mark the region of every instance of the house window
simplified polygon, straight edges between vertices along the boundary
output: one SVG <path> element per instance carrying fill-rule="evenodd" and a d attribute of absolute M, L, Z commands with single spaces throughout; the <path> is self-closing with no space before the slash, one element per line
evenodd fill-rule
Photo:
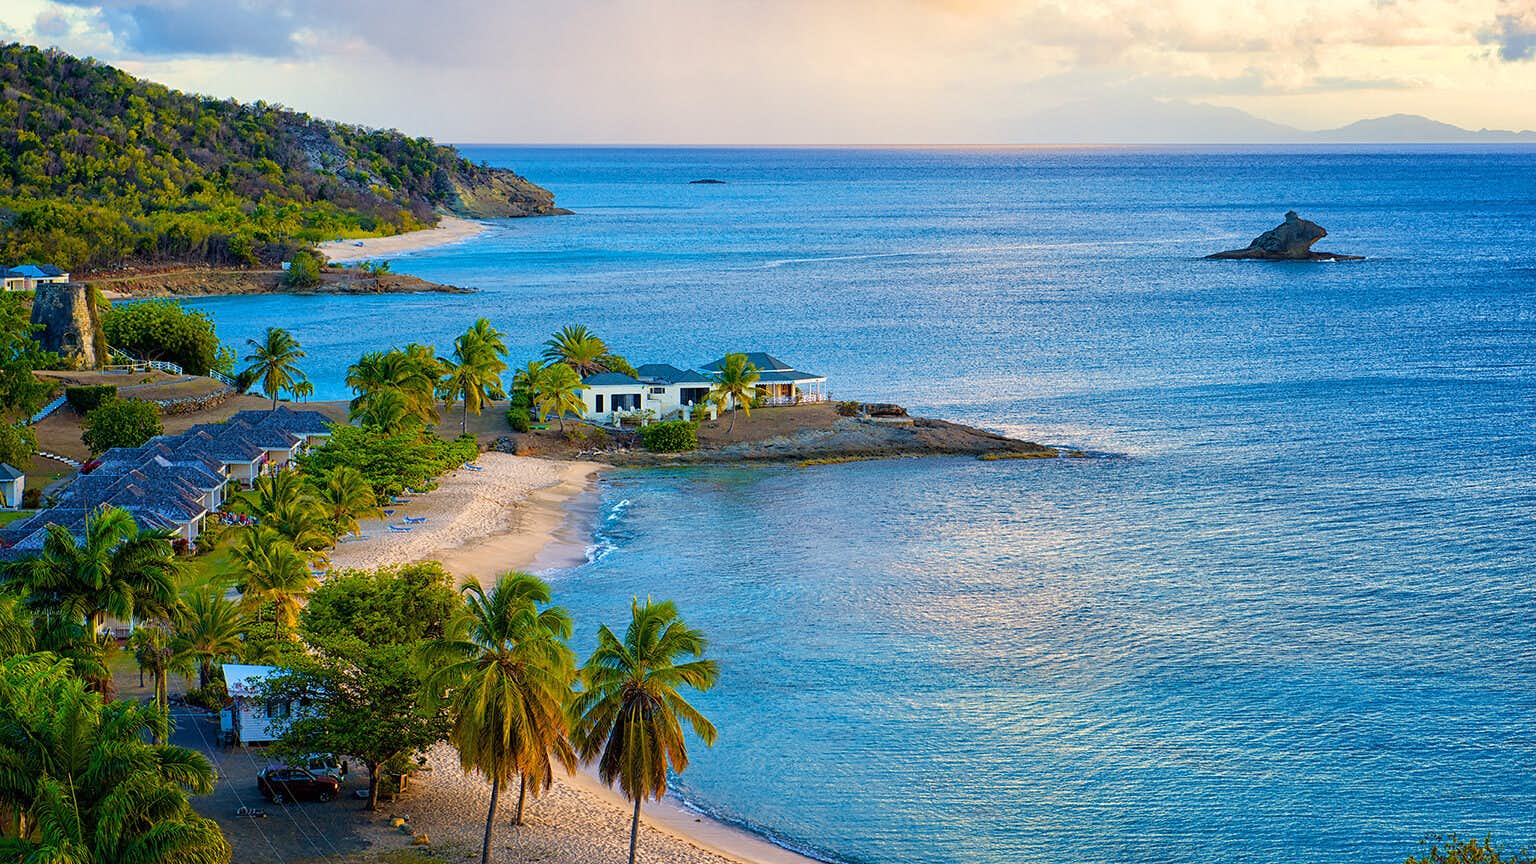
<path fill-rule="evenodd" d="M 652 387 L 649 392 L 654 395 L 663 395 L 667 389 L 665 387 Z"/>
<path fill-rule="evenodd" d="M 603 394 L 595 394 L 595 413 L 604 413 L 604 404 L 605 398 Z"/>

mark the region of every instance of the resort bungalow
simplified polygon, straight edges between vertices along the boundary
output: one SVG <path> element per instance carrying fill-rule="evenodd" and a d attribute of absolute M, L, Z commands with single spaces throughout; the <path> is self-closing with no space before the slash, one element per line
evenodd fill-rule
<path fill-rule="evenodd" d="M 762 397 L 763 404 L 771 406 L 791 405 L 807 402 L 822 402 L 828 399 L 825 385 L 827 380 L 825 376 L 800 371 L 764 352 L 746 352 L 747 359 L 759 372 L 757 387 Z M 718 375 L 726 360 L 722 358 L 701 368 L 705 374 Z"/>
<path fill-rule="evenodd" d="M 268 677 L 281 672 L 277 667 L 226 663 L 222 668 L 230 703 L 221 714 L 221 724 L 229 741 L 243 746 L 272 742 L 280 739 L 282 722 L 302 707 L 292 701 L 268 701 L 261 692 L 262 684 Z"/>
<path fill-rule="evenodd" d="M 69 282 L 69 273 L 51 265 L 33 264 L 26 264 L 3 269 L 3 286 L 5 290 L 32 290 L 39 284 Z"/>
<path fill-rule="evenodd" d="M 22 505 L 25 482 L 25 476 L 22 471 L 6 463 L 0 463 L 0 509 L 19 509 Z"/>

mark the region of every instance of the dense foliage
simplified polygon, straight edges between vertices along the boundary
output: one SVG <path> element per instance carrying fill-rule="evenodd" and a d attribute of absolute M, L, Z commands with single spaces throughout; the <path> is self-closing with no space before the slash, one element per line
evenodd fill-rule
<path fill-rule="evenodd" d="M 476 458 L 478 447 L 473 437 L 461 437 L 453 441 L 446 441 L 433 434 L 412 430 L 391 434 L 375 428 L 336 426 L 327 444 L 301 457 L 302 471 L 316 482 L 325 483 L 331 473 L 345 466 L 359 471 L 381 499 L 404 493 L 408 489 L 424 490 L 438 476 Z"/>
<path fill-rule="evenodd" d="M 1536 864 L 1536 857 L 1527 851 L 1509 852 L 1499 849 L 1487 837 L 1483 840 L 1462 839 L 1452 835 L 1448 837 L 1438 837 L 1425 841 L 1425 854 L 1408 858 L 1406 864 Z"/>
<path fill-rule="evenodd" d="M 140 359 L 169 361 L 181 366 L 187 374 L 204 376 L 214 369 L 228 370 L 233 360 L 232 354 L 221 355 L 219 342 L 212 319 L 205 312 L 187 308 L 173 301 L 148 301 L 115 305 L 102 317 L 103 332 L 109 345 L 127 352 Z"/>
<path fill-rule="evenodd" d="M 535 201 L 523 209 L 548 213 L 548 194 L 507 173 L 469 163 L 456 150 L 396 132 L 331 123 L 265 103 L 245 104 L 190 95 L 132 77 L 110 65 L 14 43 L 0 49 L 0 262 L 45 261 L 71 270 L 113 268 L 132 262 L 199 262 L 239 266 L 281 260 L 297 245 L 344 234 L 395 233 L 435 222 L 434 209 L 462 204 L 466 188 L 494 199 L 496 182 L 520 184 Z"/>
<path fill-rule="evenodd" d="M 140 400 L 112 398 L 104 402 L 86 416 L 81 435 L 82 440 L 94 455 L 115 447 L 138 447 L 154 437 L 164 432 L 157 407 L 152 403 Z"/>
<path fill-rule="evenodd" d="M 117 385 L 105 384 L 99 385 L 81 385 L 69 386 L 65 388 L 66 403 L 75 411 L 82 416 L 87 414 L 109 401 L 117 397 Z"/>
<path fill-rule="evenodd" d="M 698 448 L 697 425 L 693 422 L 682 420 L 674 420 L 649 424 L 640 430 L 641 443 L 648 451 L 662 453 L 681 452 L 694 450 Z"/>
<path fill-rule="evenodd" d="M 321 282 L 320 271 L 322 263 L 314 254 L 301 250 L 294 254 L 285 273 L 282 278 L 282 283 L 285 287 L 296 288 L 310 288 L 318 286 Z"/>
<path fill-rule="evenodd" d="M 50 387 L 32 374 L 34 370 L 49 367 L 57 363 L 57 356 L 44 351 L 35 336 L 36 328 L 31 324 L 29 306 L 22 292 L 0 292 L 0 461 L 23 467 L 37 448 L 32 430 L 19 424 L 44 404 Z"/>

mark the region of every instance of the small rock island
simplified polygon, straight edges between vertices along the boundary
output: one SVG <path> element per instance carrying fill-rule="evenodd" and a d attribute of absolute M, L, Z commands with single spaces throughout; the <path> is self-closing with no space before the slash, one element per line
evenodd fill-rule
<path fill-rule="evenodd" d="M 1284 223 L 1257 236 L 1246 248 L 1220 252 L 1205 256 L 1209 259 L 1247 259 L 1285 261 L 1330 261 L 1363 260 L 1362 256 L 1316 251 L 1311 248 L 1317 241 L 1328 235 L 1323 227 L 1312 221 L 1301 219 L 1295 211 L 1286 212 Z"/>
<path fill-rule="evenodd" d="M 704 178 L 689 181 L 689 185 L 724 185 L 726 181 L 713 178 Z"/>

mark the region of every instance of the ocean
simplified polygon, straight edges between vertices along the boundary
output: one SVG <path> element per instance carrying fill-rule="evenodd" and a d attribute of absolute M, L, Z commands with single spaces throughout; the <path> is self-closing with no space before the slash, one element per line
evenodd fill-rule
<path fill-rule="evenodd" d="M 1536 841 L 1536 521 L 1536 151 L 1471 148 L 1171 150 L 802 150 L 465 147 L 470 158 L 513 168 L 552 190 L 577 216 L 501 222 L 479 240 L 396 258 L 396 269 L 481 290 L 475 295 L 214 298 L 197 302 L 235 345 L 273 323 L 302 340 L 318 398 L 344 398 L 343 368 L 365 350 L 417 340 L 445 346 L 478 315 L 509 333 L 515 359 L 529 358 L 557 326 L 583 322 L 633 361 L 697 366 L 731 350 L 763 350 L 828 378 L 831 391 L 1091 452 L 1089 459 L 993 463 L 950 458 L 819 466 L 610 472 L 602 483 L 589 563 L 549 574 L 587 650 L 599 622 L 622 625 L 631 596 L 675 598 L 723 667 L 719 687 L 696 701 L 721 730 L 676 784 L 690 805 L 827 859 L 850 863 L 1403 861 L 1427 834 L 1489 835 L 1513 847 Z M 1241 246 L 1293 208 L 1331 230 L 1317 248 L 1368 256 L 1358 263 L 1202 261 L 1204 253 Z"/>

